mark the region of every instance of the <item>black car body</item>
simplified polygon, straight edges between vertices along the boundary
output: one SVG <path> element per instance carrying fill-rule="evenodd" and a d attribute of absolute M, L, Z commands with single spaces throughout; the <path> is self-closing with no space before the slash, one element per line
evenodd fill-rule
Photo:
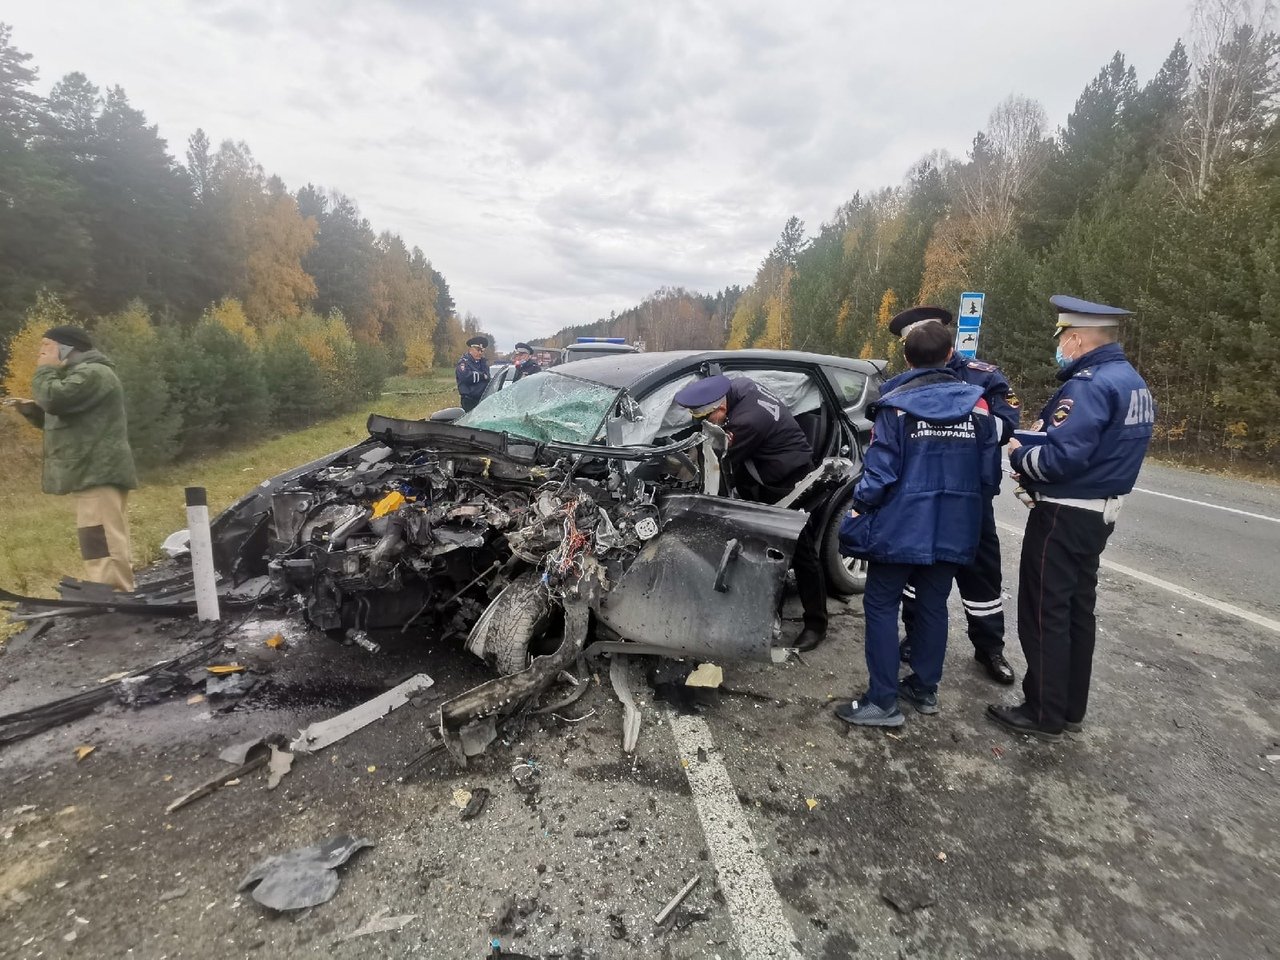
<path fill-rule="evenodd" d="M 834 593 L 858 590 L 857 574 L 837 556 L 834 534 L 860 464 L 860 446 L 869 429 L 864 407 L 878 395 L 881 376 L 877 363 L 782 351 L 686 351 L 625 354 L 572 362 L 510 384 L 453 422 L 369 418 L 369 440 L 265 482 L 215 520 L 215 561 L 224 580 L 267 577 L 276 596 L 299 601 L 308 621 L 324 629 L 352 631 L 413 624 L 435 635 L 456 634 L 505 674 L 521 671 L 539 634 L 554 628 L 558 605 L 588 577 L 597 579 L 590 611 L 598 636 L 706 659 L 769 658 L 779 635 L 775 615 L 796 536 L 810 511 L 820 511 L 828 533 L 825 549 Z M 787 402 L 814 446 L 813 472 L 787 505 L 771 506 L 734 500 L 717 454 L 715 428 L 698 428 L 671 398 L 690 379 L 719 373 L 757 378 Z"/>

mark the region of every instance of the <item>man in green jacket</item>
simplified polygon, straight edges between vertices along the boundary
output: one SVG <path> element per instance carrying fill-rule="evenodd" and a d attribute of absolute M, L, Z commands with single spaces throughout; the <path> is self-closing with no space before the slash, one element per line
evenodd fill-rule
<path fill-rule="evenodd" d="M 34 400 L 6 400 L 43 432 L 43 491 L 55 495 L 74 494 L 79 542 L 89 581 L 106 584 L 119 591 L 134 590 L 126 509 L 128 491 L 137 487 L 135 467 L 128 439 L 123 389 L 110 360 L 95 348 L 86 330 L 73 326 L 58 326 L 47 331 L 42 340 L 32 387 Z"/>

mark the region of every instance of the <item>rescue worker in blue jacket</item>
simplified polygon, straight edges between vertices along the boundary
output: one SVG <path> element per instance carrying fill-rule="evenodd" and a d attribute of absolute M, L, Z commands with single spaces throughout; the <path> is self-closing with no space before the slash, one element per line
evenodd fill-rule
<path fill-rule="evenodd" d="M 1096 632 L 1095 605 L 1099 559 L 1118 517 L 1124 496 L 1133 489 L 1153 432 L 1155 408 L 1150 391 L 1117 342 L 1120 321 L 1130 310 L 1056 295 L 1050 301 L 1058 309 L 1056 358 L 1061 386 L 1044 407 L 1035 430 L 1009 441 L 1010 466 L 1034 501 L 1024 534 L 1019 572 L 1018 631 L 1028 667 L 1023 683 L 1024 703 L 1016 707 L 989 705 L 988 716 L 1005 728 L 1051 742 L 1062 740 L 1063 731 L 1080 732 L 1086 713 Z"/>
<path fill-rule="evenodd" d="M 479 403 L 490 380 L 489 364 L 485 356 L 485 351 L 488 346 L 488 338 L 478 335 L 467 340 L 468 352 L 460 360 L 456 367 L 457 388 L 460 396 L 460 404 L 464 411 L 470 411 Z"/>
<path fill-rule="evenodd" d="M 542 368 L 533 356 L 533 348 L 528 344 L 522 342 L 515 344 L 513 355 L 513 364 L 516 370 L 514 380 L 518 380 L 540 372 Z"/>
<path fill-rule="evenodd" d="M 981 535 L 984 502 L 994 494 L 999 482 L 999 430 L 982 397 L 982 387 L 963 382 L 946 364 L 952 352 L 952 333 L 937 320 L 925 320 L 906 332 L 903 351 L 911 369 L 887 382 L 881 397 L 873 406 L 873 436 L 864 458 L 864 472 L 854 491 L 854 510 L 841 522 L 840 552 L 870 561 L 863 598 L 868 689 L 854 701 L 838 705 L 836 715 L 854 725 L 896 727 L 906 722 L 896 702 L 903 698 L 923 714 L 938 713 L 937 690 L 942 674 L 947 635 L 947 599 L 958 568 L 973 562 Z M 899 683 L 898 613 L 902 592 L 909 580 L 916 588 L 916 622 L 910 659 L 911 673 Z"/>
<path fill-rule="evenodd" d="M 740 494 L 745 498 L 772 504 L 787 494 L 813 467 L 813 449 L 806 435 L 782 400 L 747 376 L 732 378 L 719 375 L 693 381 L 675 395 L 674 402 L 688 409 L 695 421 L 705 420 L 724 429 L 728 443 L 725 458 Z M 816 529 L 821 519 L 815 510 L 798 538 L 792 562 L 804 613 L 804 627 L 793 645 L 802 650 L 813 650 L 825 639 L 827 627 L 827 596 L 825 572 L 819 552 L 820 532 Z"/>
<path fill-rule="evenodd" d="M 1011 685 L 1016 676 L 1004 655 L 1004 633 L 1005 623 L 1002 596 L 1001 550 L 995 520 L 993 499 L 984 502 L 982 532 L 974 562 L 959 569 L 956 576 L 975 658 L 991 679 L 1000 684 Z M 945 365 L 964 382 L 982 387 L 982 396 L 999 429 L 1002 444 L 1012 436 L 1020 421 L 1020 402 L 1004 375 L 997 366 L 978 359 L 968 359 L 954 352 Z M 934 319 L 947 327 L 953 323 L 953 313 L 939 306 L 918 306 L 900 313 L 890 321 L 889 332 L 900 337 L 915 324 Z M 903 595 L 902 616 L 905 637 L 901 649 L 901 660 L 908 663 L 915 622 L 915 586 L 909 582 Z"/>

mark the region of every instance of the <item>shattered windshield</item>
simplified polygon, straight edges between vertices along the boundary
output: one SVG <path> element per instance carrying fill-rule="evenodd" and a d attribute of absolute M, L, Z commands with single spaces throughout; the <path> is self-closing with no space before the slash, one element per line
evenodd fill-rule
<path fill-rule="evenodd" d="M 472 410 L 455 421 L 458 425 L 506 433 L 540 442 L 590 443 L 597 435 L 604 419 L 621 391 L 616 388 L 549 371 L 520 379 L 485 398 Z"/>

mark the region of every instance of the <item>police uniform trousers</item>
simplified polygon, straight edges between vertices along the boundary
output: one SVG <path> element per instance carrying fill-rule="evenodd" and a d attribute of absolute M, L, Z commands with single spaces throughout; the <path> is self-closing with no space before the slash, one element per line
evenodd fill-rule
<path fill-rule="evenodd" d="M 78 539 L 88 581 L 107 585 L 118 591 L 133 592 L 134 585 L 127 516 L 127 490 L 107 485 L 88 488 L 74 493 Z"/>
<path fill-rule="evenodd" d="M 474 397 L 462 396 L 460 399 L 460 405 L 464 412 L 468 412 L 475 408 L 482 398 L 478 396 Z"/>
<path fill-rule="evenodd" d="M 1100 556 L 1114 527 L 1100 512 L 1042 501 L 1030 511 L 1022 545 L 1018 595 L 1018 633 L 1027 664 L 1023 685 L 1025 701 L 1023 712 L 1043 730 L 1061 732 L 1066 721 L 1081 722 L 1086 713 L 1096 632 L 1095 603 Z"/>
<path fill-rule="evenodd" d="M 797 538 L 792 565 L 795 572 L 797 588 L 802 604 L 805 627 L 821 632 L 825 631 L 828 623 L 827 604 L 827 590 L 825 570 L 821 555 L 821 510 L 815 510 L 810 513 L 808 521 Z"/>
<path fill-rule="evenodd" d="M 863 601 L 865 624 L 865 652 L 870 684 L 865 699 L 885 709 L 892 709 L 897 702 L 899 661 L 898 630 L 899 606 L 907 582 L 914 582 L 916 595 L 915 624 L 911 647 L 910 665 L 919 687 L 925 692 L 935 692 L 942 676 L 948 629 L 947 600 L 958 568 L 956 564 L 944 563 L 921 565 L 873 562 L 869 563 Z"/>
<path fill-rule="evenodd" d="M 969 638 L 978 654 L 984 657 L 1003 654 L 1005 622 L 1002 597 L 1001 549 L 994 514 L 993 501 L 989 498 L 984 504 L 981 533 L 974 562 L 957 570 L 955 581 L 960 593 L 967 622 Z M 914 637 L 916 590 L 913 582 L 909 582 L 903 592 L 902 621 L 907 642 L 912 642 Z"/>

